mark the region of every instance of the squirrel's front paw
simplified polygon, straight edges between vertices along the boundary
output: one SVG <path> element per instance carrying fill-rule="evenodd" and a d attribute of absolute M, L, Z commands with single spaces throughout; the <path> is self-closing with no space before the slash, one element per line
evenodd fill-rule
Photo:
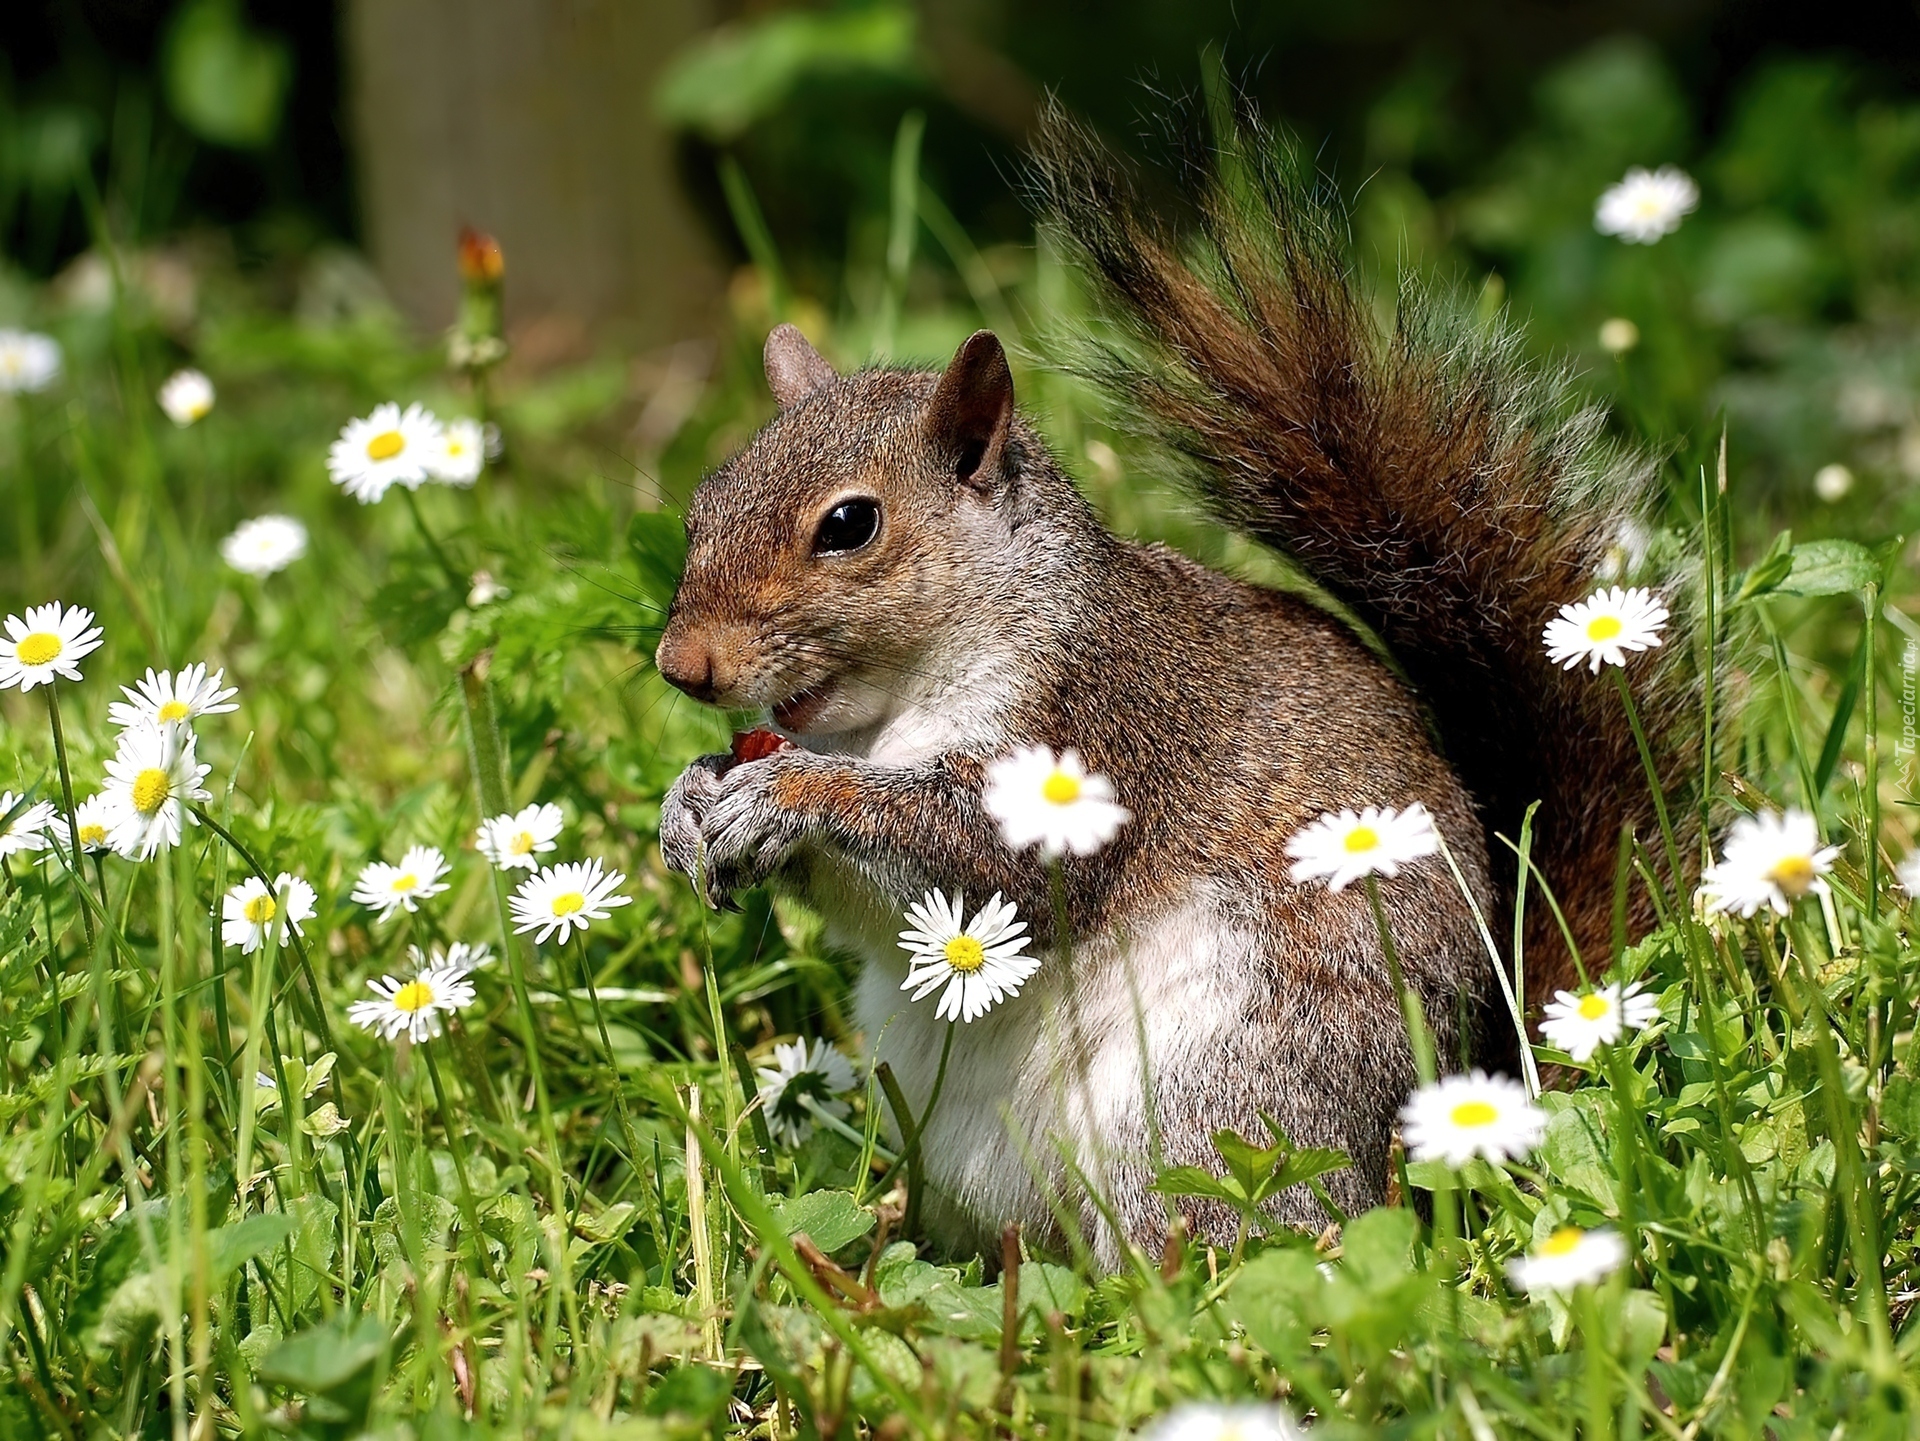
<path fill-rule="evenodd" d="M 722 777 L 734 763 L 728 754 L 705 755 L 690 763 L 668 791 L 661 805 L 659 840 L 663 859 L 671 869 L 688 877 L 698 887 L 701 883 L 703 840 L 702 834 L 705 815 L 720 792 Z"/>
<path fill-rule="evenodd" d="M 702 822 L 709 897 L 724 904 L 735 894 L 763 883 L 803 838 L 807 827 L 804 818 L 777 798 L 783 780 L 790 781 L 796 772 L 819 763 L 819 758 L 803 752 L 789 751 L 734 766 L 720 781 L 718 794 L 706 807 Z"/>

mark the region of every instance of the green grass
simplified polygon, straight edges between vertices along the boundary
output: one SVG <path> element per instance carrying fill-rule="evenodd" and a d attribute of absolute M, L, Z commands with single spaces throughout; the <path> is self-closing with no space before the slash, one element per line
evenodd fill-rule
<path fill-rule="evenodd" d="M 9 858 L 0 907 L 0 1435 L 439 1435 L 466 1425 L 504 1435 L 1115 1435 L 1188 1398 L 1276 1398 L 1332 1435 L 1787 1436 L 1914 1435 L 1920 1108 L 1912 1030 L 1920 985 L 1905 896 L 1867 838 L 1906 835 L 1899 710 L 1905 572 L 1843 545 L 1766 563 L 1766 527 L 1735 463 L 1705 573 L 1731 636 L 1719 713 L 1735 774 L 1715 780 L 1716 816 L 1775 802 L 1812 806 L 1844 852 L 1829 905 L 1804 902 L 1787 921 L 1667 926 L 1588 966 L 1649 982 L 1662 1020 L 1546 1096 L 1547 1139 L 1523 1167 L 1407 1168 L 1403 1201 L 1316 1237 L 1250 1227 L 1233 1249 L 1178 1243 L 1103 1276 L 1068 1255 L 1027 1254 L 1017 1272 L 927 1248 L 871 1153 L 887 1104 L 869 1082 L 847 1124 L 790 1152 L 769 1147 L 746 1082 L 778 1038 L 823 1034 L 852 1051 L 845 966 L 821 952 L 819 919 L 783 901 L 710 916 L 657 857 L 658 801 L 685 760 L 725 743 L 728 725 L 665 690 L 645 661 L 676 567 L 674 501 L 766 413 L 754 352 L 771 314 L 748 307 L 723 338 L 703 399 L 653 455 L 634 456 L 636 404 L 616 363 L 497 382 L 483 398 L 375 312 L 323 325 L 292 320 L 216 272 L 191 349 L 222 390 L 209 419 L 175 432 L 150 397 L 182 352 L 131 297 L 106 313 L 56 313 L 49 295 L 21 290 L 66 342 L 68 378 L 0 413 L 6 611 L 54 597 L 99 611 L 107 642 L 58 693 L 76 792 L 90 795 L 115 744 L 105 707 L 144 669 L 207 660 L 240 687 L 240 709 L 197 726 L 213 798 L 181 847 L 146 864 Z M 979 257 L 938 226 L 952 271 L 895 263 L 820 322 L 837 357 L 943 353 L 984 316 L 1025 328 L 1075 315 L 1074 286 L 1047 257 Z M 325 447 L 343 421 L 390 397 L 496 417 L 507 451 L 476 487 L 356 507 L 325 481 Z M 538 798 L 567 813 L 558 858 L 602 857 L 634 901 L 565 949 L 506 935 L 503 889 L 470 844 L 479 817 Z M 1271 564 L 1193 525 L 1073 384 L 1028 365 L 1018 379 L 1059 448 L 1116 522 L 1245 569 Z M 489 943 L 476 1001 L 441 1039 L 400 1050 L 346 1023 L 369 978 L 406 974 L 408 945 Z M 307 876 L 321 903 L 298 951 L 246 955 L 218 944 L 218 898 L 255 866 Z M 1631 1264 L 1571 1301 L 1529 1300 L 1507 1282 L 1505 1263 L 1566 1223 L 1620 1230 Z M 453 859 L 447 892 L 383 925 L 347 898 L 361 865 L 432 843 Z M 42 692 L 0 694 L 0 784 L 51 799 L 62 791 Z M 313 550 L 284 573 L 254 582 L 219 565 L 216 543 L 240 518 L 272 509 L 304 519 Z M 1704 443 L 1711 420 L 1670 354 L 1624 376 L 1632 415 L 1682 413 Z M 1244 1197 L 1306 1162 L 1258 1136 L 1222 1145 Z M 1699 548 L 1700 472 L 1675 464 L 1675 544 Z M 470 606 L 479 568 L 512 593 Z M 1686 279 L 1684 254 L 1629 257 Z"/>

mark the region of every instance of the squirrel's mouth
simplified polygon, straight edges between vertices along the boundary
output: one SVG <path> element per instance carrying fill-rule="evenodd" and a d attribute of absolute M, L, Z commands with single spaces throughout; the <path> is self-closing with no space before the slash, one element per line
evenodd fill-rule
<path fill-rule="evenodd" d="M 776 726 L 782 731 L 792 734 L 802 734 L 817 720 L 832 698 L 836 688 L 833 682 L 825 682 L 803 690 L 771 707 L 771 716 Z"/>

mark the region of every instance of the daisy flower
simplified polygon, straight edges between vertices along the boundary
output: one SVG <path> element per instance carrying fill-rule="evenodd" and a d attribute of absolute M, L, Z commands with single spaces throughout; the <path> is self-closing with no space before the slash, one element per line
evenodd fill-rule
<path fill-rule="evenodd" d="M 1026 923 L 1017 921 L 1017 908 L 996 892 L 970 923 L 963 923 L 965 897 L 957 891 L 951 901 L 939 890 L 931 890 L 905 913 L 911 927 L 900 934 L 899 946 L 909 953 L 909 972 L 900 989 L 912 991 L 915 1002 L 944 986 L 936 1011 L 937 1018 L 970 1022 L 1004 999 L 1017 995 L 1024 982 L 1039 968 L 1040 961 L 1023 953 L 1029 941 Z"/>
<path fill-rule="evenodd" d="M 1544 628 L 1543 639 L 1551 662 L 1569 671 L 1586 661 L 1592 673 L 1597 675 L 1603 663 L 1625 667 L 1627 651 L 1643 651 L 1661 644 L 1660 632 L 1670 616 L 1667 608 L 1644 587 L 1625 589 L 1616 586 L 1596 592 L 1585 601 L 1562 606 L 1558 615 Z"/>
<path fill-rule="evenodd" d="M 1641 337 L 1639 327 L 1629 318 L 1616 316 L 1603 321 L 1598 330 L 1597 338 L 1602 348 L 1616 356 L 1623 355 L 1637 347 Z"/>
<path fill-rule="evenodd" d="M 1540 1029 L 1543 1036 L 1577 1062 L 1587 1062 L 1599 1046 L 1615 1044 L 1626 1032 L 1640 1030 L 1659 1017 L 1657 998 L 1641 993 L 1641 983 L 1635 982 L 1623 988 L 1616 982 L 1579 995 L 1565 990 L 1557 991 L 1555 1000 L 1546 1005 Z"/>
<path fill-rule="evenodd" d="M 482 822 L 476 836 L 476 847 L 490 863 L 503 870 L 518 868 L 532 870 L 536 867 L 535 854 L 555 850 L 554 841 L 564 826 L 563 814 L 558 805 L 549 804 L 527 806 L 516 814 L 496 816 Z"/>
<path fill-rule="evenodd" d="M 348 1008 L 349 1021 L 366 1029 L 380 1032 L 388 1041 L 396 1041 L 403 1033 L 416 1044 L 442 1034 L 441 1016 L 463 1008 L 476 998 L 473 986 L 463 973 L 429 967 L 404 983 L 388 975 L 367 983 L 377 999 L 355 1002 Z"/>
<path fill-rule="evenodd" d="M 350 899 L 377 912 L 376 920 L 386 921 L 401 907 L 410 913 L 417 911 L 417 903 L 447 890 L 449 886 L 441 879 L 450 869 L 441 851 L 434 847 L 417 845 L 407 850 L 399 866 L 377 861 L 368 863 L 359 874 Z"/>
<path fill-rule="evenodd" d="M 157 395 L 158 403 L 168 417 L 177 427 L 186 428 L 209 413 L 215 401 L 215 390 L 209 378 L 198 369 L 187 368 L 174 372 L 161 387 Z"/>
<path fill-rule="evenodd" d="M 212 794 L 200 784 L 211 767 L 197 762 L 195 737 L 187 727 L 173 726 L 162 729 L 139 727 L 122 732 L 115 756 L 106 763 L 106 780 L 102 791 L 112 819 L 108 844 L 124 858 L 144 860 L 179 843 L 183 818 L 197 825 L 184 802 L 210 800 Z"/>
<path fill-rule="evenodd" d="M 307 553 L 308 538 L 306 528 L 292 517 L 274 514 L 243 521 L 221 544 L 221 555 L 229 566 L 245 574 L 264 576 L 281 570 Z"/>
<path fill-rule="evenodd" d="M 1005 843 L 1016 852 L 1038 844 L 1044 859 L 1057 859 L 1069 851 L 1085 857 L 1101 849 L 1132 816 L 1130 811 L 1116 803 L 1113 784 L 1105 775 L 1087 772 L 1077 751 L 1068 748 L 1057 757 L 1047 746 L 1030 746 L 995 761 L 987 768 L 983 798 L 986 809 L 999 823 Z"/>
<path fill-rule="evenodd" d="M 59 677 L 75 681 L 83 679 L 76 662 L 100 647 L 103 629 L 92 625 L 94 613 L 83 607 L 65 607 L 57 601 L 26 609 L 25 618 L 9 614 L 4 621 L 5 637 L 0 639 L 0 689 L 16 686 L 24 692 Z"/>
<path fill-rule="evenodd" d="M 481 473 L 486 456 L 486 438 L 480 422 L 469 418 L 460 418 L 447 422 L 438 447 L 427 464 L 431 478 L 449 485 L 464 487 L 473 485 Z"/>
<path fill-rule="evenodd" d="M 25 797 L 10 791 L 0 792 L 0 858 L 24 852 L 46 849 L 51 845 L 50 831 L 54 829 L 55 807 L 49 800 L 29 804 Z"/>
<path fill-rule="evenodd" d="M 1626 1247 L 1621 1237 L 1611 1230 L 1588 1230 L 1572 1225 L 1561 1226 L 1524 1256 L 1508 1262 L 1507 1273 L 1515 1286 L 1530 1293 L 1566 1293 L 1582 1285 L 1597 1283 L 1616 1270 L 1626 1261 Z"/>
<path fill-rule="evenodd" d="M 1536 1146 L 1544 1134 L 1547 1119 L 1520 1084 L 1504 1076 L 1491 1076 L 1477 1069 L 1469 1073 L 1449 1075 L 1418 1089 L 1401 1111 L 1403 1138 L 1409 1158 L 1415 1162 L 1438 1160 L 1457 1168 L 1478 1154 L 1495 1163 L 1524 1156 Z"/>
<path fill-rule="evenodd" d="M 62 368 L 62 354 L 58 343 L 46 335 L 9 328 L 0 330 L 0 394 L 34 393 L 45 390 L 59 378 Z"/>
<path fill-rule="evenodd" d="M 349 421 L 329 450 L 328 465 L 330 479 L 363 504 L 377 503 L 396 482 L 414 490 L 431 477 L 431 467 L 442 446 L 442 426 L 429 410 L 414 403 L 403 412 L 394 402 L 378 406 L 369 417 Z"/>
<path fill-rule="evenodd" d="M 1141 1441 L 1299 1441 L 1302 1432 L 1279 1406 L 1246 1402 L 1225 1403 L 1189 1402 L 1174 1407 L 1141 1433 Z"/>
<path fill-rule="evenodd" d="M 821 1038 L 810 1041 L 798 1040 L 773 1047 L 773 1068 L 755 1068 L 756 1083 L 768 1129 L 774 1144 L 793 1150 L 805 1142 L 815 1129 L 815 1110 L 844 1121 L 852 1108 L 838 1097 L 855 1086 L 854 1070 L 844 1056 Z"/>
<path fill-rule="evenodd" d="M 424 959 L 417 946 L 409 946 L 409 955 L 418 970 L 435 969 L 463 976 L 489 963 L 492 959 L 488 945 L 484 943 L 472 944 L 454 941 L 443 953 L 436 945 Z"/>
<path fill-rule="evenodd" d="M 316 915 L 316 895 L 312 886 L 303 879 L 284 872 L 276 876 L 271 892 L 261 878 L 253 875 L 229 890 L 223 900 L 222 943 L 240 948 L 244 955 L 262 948 L 278 917 L 278 944 L 285 945 L 289 926 L 294 934 L 304 935 L 302 923 Z"/>
<path fill-rule="evenodd" d="M 75 825 L 81 850 L 88 853 L 100 853 L 111 849 L 110 837 L 114 821 L 112 805 L 108 796 L 101 792 L 78 803 L 75 809 Z M 65 823 L 56 816 L 51 823 L 64 837 Z"/>
<path fill-rule="evenodd" d="M 536 943 L 545 943 L 557 929 L 560 943 L 565 944 L 575 929 L 584 932 L 592 921 L 605 919 L 613 908 L 629 904 L 632 898 L 613 893 L 626 877 L 620 872 L 605 873 L 598 858 L 583 862 L 567 863 L 546 867 L 523 881 L 509 901 L 517 933 L 537 930 Z"/>
<path fill-rule="evenodd" d="M 1438 852 L 1438 837 L 1429 811 L 1417 800 L 1403 810 L 1370 806 L 1358 813 L 1346 808 L 1336 815 L 1329 812 L 1287 841 L 1286 853 L 1295 858 L 1289 873 L 1296 884 L 1323 878 L 1331 891 L 1338 892 L 1353 881 L 1372 874 L 1395 878 L 1402 866 Z"/>
<path fill-rule="evenodd" d="M 127 701 L 108 704 L 109 721 L 120 728 L 166 726 L 190 722 L 202 715 L 232 712 L 238 708 L 231 700 L 238 688 L 222 688 L 223 669 L 209 675 L 204 664 L 195 662 L 176 673 L 149 669 L 136 688 L 121 687 Z"/>
<path fill-rule="evenodd" d="M 1595 226 L 1601 233 L 1616 236 L 1629 243 L 1652 244 L 1678 228 L 1684 216 L 1696 209 L 1700 195 L 1696 184 L 1686 173 L 1670 165 L 1651 172 L 1643 167 L 1631 167 L 1622 180 L 1604 192 L 1595 206 Z"/>
<path fill-rule="evenodd" d="M 1828 886 L 1823 878 L 1842 849 L 1838 846 L 1821 847 L 1814 817 L 1804 811 L 1792 808 L 1784 813 L 1767 811 L 1736 820 L 1723 846 L 1722 861 L 1705 868 L 1700 883 L 1708 915 L 1729 911 L 1748 918 L 1764 905 L 1782 916 L 1788 914 L 1794 901 L 1810 893 L 1825 894 Z"/>

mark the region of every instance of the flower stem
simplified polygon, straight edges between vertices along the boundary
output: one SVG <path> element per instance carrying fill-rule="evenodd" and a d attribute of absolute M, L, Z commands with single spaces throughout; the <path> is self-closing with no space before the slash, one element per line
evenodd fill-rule
<path fill-rule="evenodd" d="M 308 1019 L 325 1050 L 337 1051 L 326 1013 L 326 1003 L 298 932 L 290 924 L 284 931 L 285 939 L 290 942 L 295 952 L 302 976 L 310 993 L 311 1009 Z M 191 808 L 194 815 L 232 848 L 268 889 L 269 894 L 279 894 L 274 881 L 248 849 L 230 830 L 212 818 L 204 808 L 194 804 Z"/>
<path fill-rule="evenodd" d="M 1686 893 L 1676 840 L 1656 764 L 1629 687 L 1623 667 L 1612 667 L 1613 677 L 1642 760 L 1666 851 L 1676 906 Z"/>
<path fill-rule="evenodd" d="M 627 1107 L 619 1065 L 615 1057 L 586 949 L 583 930 L 576 939 L 575 956 L 583 984 L 588 994 L 592 1013 L 609 1073 L 612 1078 L 615 1110 L 627 1148 L 628 1164 L 638 1176 L 641 1153 L 637 1136 Z"/>
<path fill-rule="evenodd" d="M 1405 981 L 1399 959 L 1374 875 L 1369 874 L 1363 879 L 1385 954 L 1391 984 L 1396 994 L 1408 1034 L 1417 1076 L 1422 1084 L 1431 1084 L 1438 1076 L 1434 1043 L 1418 996 Z"/>
<path fill-rule="evenodd" d="M 494 868 L 490 878 L 534 1095 L 549 1183 L 548 1200 L 554 1223 L 564 1225 L 568 1214 L 566 1174 L 562 1167 L 555 1123 L 538 1043 L 538 1029 L 526 979 L 526 968 L 518 935 L 513 931 L 503 873 Z M 505 762 L 485 669 L 487 655 L 483 653 L 459 671 L 470 760 L 480 814 L 483 819 L 505 812 L 507 795 Z M 572 1336 L 580 1336 L 580 1321 L 564 1230 L 551 1247 L 559 1294 Z M 550 1338 L 543 1347 L 543 1354 L 551 1348 Z"/>
<path fill-rule="evenodd" d="M 84 887 L 85 879 L 81 864 L 81 850 L 67 748 L 56 694 L 57 685 L 49 682 L 44 689 L 61 782 L 69 852 L 72 860 L 71 875 L 74 886 Z M 94 947 L 95 935 L 92 914 L 84 898 L 80 898 L 79 906 L 89 949 Z"/>
<path fill-rule="evenodd" d="M 402 486 L 401 490 L 418 532 L 424 544 L 455 590 L 464 590 L 468 584 L 466 578 L 455 569 L 443 548 L 428 528 L 412 487 Z"/>
<path fill-rule="evenodd" d="M 432 1045 L 430 1041 L 415 1047 L 415 1051 L 423 1055 L 452 1158 L 461 1195 L 463 1216 L 473 1242 L 476 1268 L 484 1276 L 488 1270 L 485 1238 L 481 1228 L 476 1200 L 470 1184 L 464 1134 L 456 1127 Z"/>
<path fill-rule="evenodd" d="M 949 1021 L 932 1089 L 910 1136 L 906 1138 L 901 1151 L 910 1175 L 907 1212 L 904 1220 L 905 1234 L 917 1234 L 921 1198 L 925 1189 L 922 1162 L 922 1143 L 944 1086 L 957 1022 Z"/>

